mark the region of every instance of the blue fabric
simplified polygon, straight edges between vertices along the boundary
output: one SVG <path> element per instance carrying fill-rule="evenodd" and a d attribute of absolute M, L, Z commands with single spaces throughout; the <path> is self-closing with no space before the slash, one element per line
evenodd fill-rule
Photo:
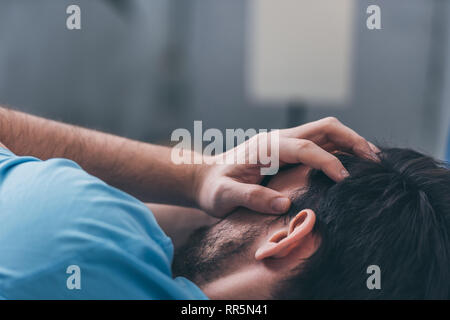
<path fill-rule="evenodd" d="M 19 157 L 0 147 L 0 298 L 7 299 L 207 299 L 200 289 L 185 278 L 171 278 L 171 264 L 173 256 L 173 246 L 171 240 L 163 233 L 149 209 L 140 201 L 88 174 L 72 161 L 64 159 L 53 159 L 44 161 L 31 157 Z M 73 276 L 79 276 L 81 289 L 69 289 L 76 281 Z M 81 273 L 67 272 L 68 266 L 77 265 Z"/>

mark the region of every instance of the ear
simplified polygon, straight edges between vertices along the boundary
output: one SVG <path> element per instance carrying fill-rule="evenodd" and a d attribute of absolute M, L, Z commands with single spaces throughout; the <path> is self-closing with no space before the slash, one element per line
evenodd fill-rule
<path fill-rule="evenodd" d="M 312 232 L 316 219 L 314 211 L 310 209 L 304 209 L 295 216 L 289 224 L 288 228 L 276 232 L 255 252 L 255 260 L 261 260 L 267 258 L 281 258 L 286 256 L 294 249 L 301 246 L 303 239 Z"/>

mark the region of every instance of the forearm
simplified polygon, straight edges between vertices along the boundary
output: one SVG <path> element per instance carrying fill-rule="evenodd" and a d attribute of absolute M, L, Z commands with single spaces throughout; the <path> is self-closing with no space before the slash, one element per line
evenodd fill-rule
<path fill-rule="evenodd" d="M 171 149 L 166 147 L 158 146 L 132 140 L 96 131 L 45 119 L 16 111 L 0 108 L 0 141 L 7 146 L 10 150 L 19 155 L 29 155 L 44 159 L 59 157 L 71 159 L 76 162 L 89 173 L 98 177 L 106 182 L 127 192 L 146 202 L 158 202 L 189 206 L 195 205 L 195 165 L 175 165 L 171 160 Z"/>

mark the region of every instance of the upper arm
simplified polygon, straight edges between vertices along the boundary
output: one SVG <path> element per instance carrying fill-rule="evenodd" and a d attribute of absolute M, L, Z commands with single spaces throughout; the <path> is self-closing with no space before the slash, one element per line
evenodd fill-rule
<path fill-rule="evenodd" d="M 200 296 L 200 291 L 188 290 L 180 286 L 172 279 L 171 266 L 173 251 L 172 243 L 159 227 L 150 211 L 142 202 L 86 173 L 71 161 L 60 159 L 42 161 L 29 157 L 12 157 L 0 164 L 0 190 L 1 194 L 0 209 L 0 279 L 0 291 L 7 298 L 47 298 L 55 299 L 66 298 L 105 299 L 116 298 L 153 299 Z M 81 274 L 81 290 L 69 290 L 66 282 L 71 275 L 65 272 L 70 265 L 80 266 Z"/>

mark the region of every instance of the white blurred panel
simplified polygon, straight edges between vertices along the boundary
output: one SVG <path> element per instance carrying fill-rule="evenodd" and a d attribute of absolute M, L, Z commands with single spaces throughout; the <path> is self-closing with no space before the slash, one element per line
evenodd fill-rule
<path fill-rule="evenodd" d="M 248 93 L 252 99 L 267 101 L 275 101 L 326 102 L 336 106 L 345 104 L 350 94 L 354 10 L 355 0 L 252 0 L 249 3 L 249 20 L 247 39 L 247 68 L 246 72 Z"/>

